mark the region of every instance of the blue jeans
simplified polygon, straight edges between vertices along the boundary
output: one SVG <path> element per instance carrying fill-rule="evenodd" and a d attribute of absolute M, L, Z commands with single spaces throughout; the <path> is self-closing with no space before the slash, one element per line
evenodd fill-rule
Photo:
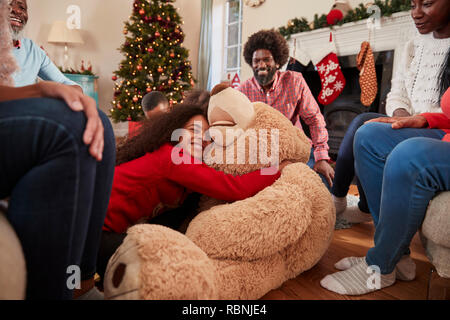
<path fill-rule="evenodd" d="M 311 150 L 310 158 L 307 164 L 311 169 L 313 169 L 315 164 L 314 149 Z M 330 192 L 331 188 L 331 187 L 328 182 L 326 178 L 322 174 L 317 172 L 317 173 L 320 177 L 325 185 Z"/>
<path fill-rule="evenodd" d="M 96 261 L 100 238 L 111 190 L 115 164 L 115 141 L 111 125 L 105 114 L 100 112 L 104 128 L 105 142 L 103 159 L 100 163 L 91 157 L 82 139 L 86 124 L 86 118 L 83 112 L 72 112 L 63 101 L 51 99 L 28 99 L 0 103 L 0 198 L 10 197 L 10 204 L 7 216 L 21 241 L 26 261 L 27 271 L 27 299 L 72 299 L 72 292 L 65 283 L 73 273 L 68 273 L 68 266 L 79 266 L 81 271 L 81 280 L 90 279 L 95 273 Z"/>
<path fill-rule="evenodd" d="M 335 175 L 331 192 L 335 197 L 345 197 L 349 190 L 350 185 L 355 177 L 354 158 L 354 152 L 353 147 L 355 134 L 360 127 L 367 121 L 373 119 L 381 117 L 386 117 L 386 115 L 375 113 L 364 113 L 357 116 L 351 123 L 347 130 L 339 150 L 335 170 Z M 360 210 L 364 212 L 369 213 L 366 197 L 357 177 L 356 178 L 356 184 L 358 188 L 360 199 L 358 205 Z"/>
<path fill-rule="evenodd" d="M 391 273 L 400 259 L 409 249 L 410 242 L 422 223 L 430 200 L 440 191 L 450 190 L 450 143 L 441 141 L 445 134 L 442 130 L 434 129 L 409 129 L 393 130 L 389 124 L 371 123 L 360 128 L 356 133 L 354 146 L 356 171 L 367 197 L 369 208 L 372 215 L 376 229 L 374 240 L 375 246 L 369 250 L 366 259 L 368 264 L 379 266 L 382 274 Z"/>

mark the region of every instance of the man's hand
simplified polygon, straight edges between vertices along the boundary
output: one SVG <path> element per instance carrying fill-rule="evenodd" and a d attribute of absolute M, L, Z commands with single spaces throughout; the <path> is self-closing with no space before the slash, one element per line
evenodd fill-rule
<path fill-rule="evenodd" d="M 393 117 L 408 117 L 412 115 L 407 111 L 407 110 L 403 108 L 398 108 L 400 109 L 396 109 L 393 113 Z"/>
<path fill-rule="evenodd" d="M 331 188 L 333 185 L 333 180 L 335 175 L 335 171 L 334 170 L 326 160 L 320 160 L 315 163 L 313 170 L 322 175 L 325 177 Z"/>
<path fill-rule="evenodd" d="M 83 140 L 86 145 L 90 145 L 89 152 L 97 161 L 101 161 L 102 159 L 104 144 L 104 130 L 103 125 L 98 113 L 95 100 L 90 97 L 83 94 L 82 91 L 74 87 L 53 82 L 48 82 L 44 81 L 37 85 L 43 97 L 57 98 L 65 101 L 72 110 L 78 112 L 82 111 L 86 114 L 87 120 L 86 129 L 83 136 Z"/>
<path fill-rule="evenodd" d="M 400 117 L 380 118 L 373 119 L 366 122 L 367 123 L 373 122 L 388 123 L 392 124 L 392 128 L 394 129 L 409 128 L 423 128 L 427 127 L 428 123 L 425 117 L 418 115 L 415 116 L 404 117 Z"/>

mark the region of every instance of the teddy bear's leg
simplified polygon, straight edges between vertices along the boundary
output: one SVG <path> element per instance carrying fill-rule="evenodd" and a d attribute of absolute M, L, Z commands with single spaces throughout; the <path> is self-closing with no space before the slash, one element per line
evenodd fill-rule
<path fill-rule="evenodd" d="M 253 261 L 219 260 L 213 260 L 217 270 L 217 283 L 219 290 L 219 299 L 224 300 L 254 300 L 259 299 L 268 292 L 282 285 L 286 279 L 286 268 L 283 256 L 279 252 L 269 257 L 263 258 Z"/>
<path fill-rule="evenodd" d="M 201 249 L 181 233 L 165 227 L 156 225 L 138 225 L 128 230 L 128 234 L 124 242 L 110 260 L 106 273 L 104 285 L 106 299 L 181 300 L 198 300 L 217 299 L 218 295 L 216 283 L 216 270 L 214 264 Z"/>
<path fill-rule="evenodd" d="M 26 267 L 25 260 L 20 242 L 14 230 L 5 217 L 0 211 L 0 300 L 21 300 L 25 298 L 26 284 Z"/>
<path fill-rule="evenodd" d="M 317 174 L 311 175 L 312 170 L 305 166 L 301 170 L 301 175 L 308 178 L 299 187 L 306 198 L 311 199 L 313 218 L 308 228 L 302 236 L 297 241 L 286 248 L 283 253 L 287 265 L 288 273 L 288 279 L 296 277 L 301 273 L 313 267 L 320 260 L 327 250 L 333 237 L 336 218 L 335 211 L 331 195 L 322 182 L 318 183 L 320 179 Z"/>

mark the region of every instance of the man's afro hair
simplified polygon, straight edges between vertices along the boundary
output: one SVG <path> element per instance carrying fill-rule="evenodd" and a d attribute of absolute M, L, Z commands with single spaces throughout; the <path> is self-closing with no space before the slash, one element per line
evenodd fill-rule
<path fill-rule="evenodd" d="M 263 49 L 270 51 L 276 63 L 280 68 L 287 63 L 289 56 L 289 48 L 287 42 L 283 36 L 278 32 L 272 29 L 273 30 L 262 30 L 250 36 L 244 48 L 244 56 L 246 63 L 252 66 L 253 55 L 256 50 Z"/>

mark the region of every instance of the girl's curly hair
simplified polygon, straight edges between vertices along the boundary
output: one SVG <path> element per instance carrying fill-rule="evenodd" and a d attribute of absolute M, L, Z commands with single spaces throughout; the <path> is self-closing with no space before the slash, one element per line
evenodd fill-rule
<path fill-rule="evenodd" d="M 289 48 L 287 42 L 283 36 L 278 32 L 272 29 L 273 30 L 262 30 L 250 36 L 244 48 L 244 52 L 243 54 L 246 62 L 252 67 L 252 63 L 253 55 L 256 50 L 263 49 L 267 50 L 271 52 L 275 61 L 280 67 L 286 64 L 288 60 L 289 56 Z"/>
<path fill-rule="evenodd" d="M 198 115 L 202 115 L 206 117 L 206 111 L 202 105 L 198 104 L 188 104 L 184 103 L 174 107 L 170 112 L 158 114 L 150 119 L 144 120 L 142 125 L 139 130 L 137 135 L 127 141 L 118 147 L 116 161 L 116 166 L 133 160 L 143 156 L 147 153 L 155 151 L 165 144 L 170 143 L 174 145 L 178 144 L 178 141 L 172 141 L 172 135 L 175 130 L 183 128 L 188 121 L 193 117 Z"/>

